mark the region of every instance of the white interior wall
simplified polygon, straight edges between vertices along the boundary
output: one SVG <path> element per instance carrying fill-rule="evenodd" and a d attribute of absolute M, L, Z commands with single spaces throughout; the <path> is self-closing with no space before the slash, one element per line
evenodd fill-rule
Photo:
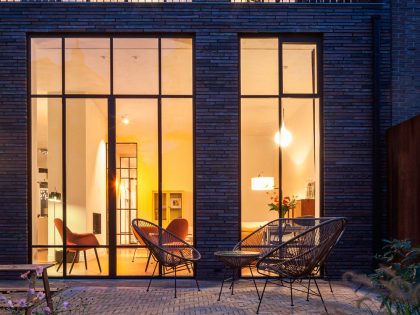
<path fill-rule="evenodd" d="M 86 212 L 86 173 L 87 169 L 86 164 L 86 115 L 85 100 L 78 99 L 74 100 L 68 100 L 66 104 L 66 164 L 67 174 L 66 178 L 67 204 L 67 225 L 70 230 L 77 233 L 83 233 L 87 232 Z"/>
<path fill-rule="evenodd" d="M 87 105 L 85 108 L 86 116 L 86 130 L 85 134 L 86 140 L 86 191 L 86 206 L 85 210 L 86 216 L 86 232 L 93 232 L 93 213 L 101 213 L 101 234 L 95 234 L 100 244 L 106 244 L 106 191 L 106 147 L 108 127 L 107 126 L 107 118 L 105 114 L 107 106 L 107 100 L 87 100 Z"/>

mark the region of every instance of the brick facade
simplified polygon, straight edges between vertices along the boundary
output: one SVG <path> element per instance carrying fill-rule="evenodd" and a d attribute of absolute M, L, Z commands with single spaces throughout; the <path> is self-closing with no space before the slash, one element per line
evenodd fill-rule
<path fill-rule="evenodd" d="M 420 91 L 420 31 L 420 18 L 419 14 L 420 6 L 420 2 L 415 0 L 396 0 L 392 2 L 392 62 L 393 66 L 392 71 L 392 85 L 393 89 L 392 100 L 392 124 L 394 125 L 406 120 L 416 115 L 420 114 L 420 103 L 419 99 Z"/>
<path fill-rule="evenodd" d="M 382 95 L 381 100 L 381 135 L 391 123 L 390 89 L 391 85 L 391 37 L 390 11 L 388 5 L 374 4 L 339 4 L 323 5 L 309 4 L 289 5 L 267 4 L 262 5 L 218 3 L 156 4 L 104 3 L 61 4 L 57 3 L 13 4 L 1 3 L 0 8 L 0 229 L 0 262 L 26 262 L 28 258 L 28 193 L 27 80 L 26 37 L 28 32 L 138 32 L 186 32 L 195 34 L 196 86 L 196 119 L 195 123 L 196 189 L 196 245 L 204 257 L 198 268 L 198 278 L 216 277 L 221 265 L 214 260 L 213 251 L 230 248 L 238 241 L 240 224 L 239 187 L 239 119 L 238 78 L 239 56 L 238 35 L 249 33 L 311 33 L 322 34 L 323 40 L 323 167 L 323 207 L 325 216 L 347 216 L 350 220 L 349 227 L 328 266 L 329 274 L 337 276 L 345 270 L 368 271 L 371 266 L 373 237 L 373 204 L 372 173 L 374 158 L 372 149 L 373 129 L 372 109 L 373 95 L 373 45 L 372 16 L 381 16 L 382 23 L 381 70 Z"/>

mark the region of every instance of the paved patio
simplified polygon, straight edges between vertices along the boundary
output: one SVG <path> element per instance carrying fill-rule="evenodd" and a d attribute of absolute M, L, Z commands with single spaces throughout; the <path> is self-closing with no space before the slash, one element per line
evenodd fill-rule
<path fill-rule="evenodd" d="M 220 282 L 210 281 L 201 281 L 202 292 L 197 292 L 194 282 L 190 280 L 178 280 L 178 298 L 174 299 L 173 294 L 173 280 L 155 280 L 152 284 L 151 291 L 146 292 L 147 280 L 96 280 L 62 281 L 51 281 L 55 287 L 64 285 L 68 288 L 61 293 L 61 302 L 69 300 L 71 307 L 81 303 L 88 303 L 84 312 L 71 312 L 71 314 L 163 314 L 167 315 L 174 314 L 255 314 L 258 303 L 258 299 L 254 288 L 251 282 L 242 280 L 235 287 L 235 292 L 232 297 L 226 285 L 220 302 L 217 301 Z M 268 285 L 260 312 L 260 314 L 324 314 L 325 312 L 318 297 L 314 296 L 307 302 L 305 293 L 295 292 L 294 297 L 295 307 L 290 307 L 289 289 Z M 319 281 L 322 292 L 330 314 L 367 314 L 368 310 L 362 310 L 357 307 L 357 301 L 364 295 L 360 292 L 356 293 L 350 288 L 339 282 L 333 283 L 334 293 L 330 292 L 327 282 Z M 258 285 L 262 289 L 263 283 L 260 279 Z"/>

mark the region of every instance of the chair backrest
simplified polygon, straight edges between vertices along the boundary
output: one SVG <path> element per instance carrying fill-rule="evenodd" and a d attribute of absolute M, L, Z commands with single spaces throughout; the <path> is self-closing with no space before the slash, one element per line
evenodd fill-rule
<path fill-rule="evenodd" d="M 76 237 L 75 237 L 73 232 L 67 227 L 66 226 L 66 231 L 67 245 L 72 245 L 77 244 L 77 242 Z M 63 234 L 64 226 L 63 221 L 59 218 L 55 218 L 54 221 L 54 223 L 60 235 L 63 242 L 64 242 L 64 232 Z"/>
<path fill-rule="evenodd" d="M 133 228 L 156 259 L 164 266 L 175 266 L 187 261 L 195 261 L 201 258 L 200 253 L 194 248 L 186 242 L 174 234 L 151 222 L 141 219 L 135 219 L 131 221 Z M 150 233 L 153 228 L 156 232 Z"/>
<path fill-rule="evenodd" d="M 186 219 L 180 218 L 176 218 L 171 221 L 168 225 L 166 229 L 168 231 L 177 236 L 183 240 L 185 240 L 187 236 L 188 232 L 188 222 Z"/>
<path fill-rule="evenodd" d="M 302 232 L 312 227 L 317 223 L 325 221 L 325 218 L 320 218 L 307 217 L 303 218 L 280 218 L 272 221 L 264 225 L 253 232 L 236 244 L 233 250 L 242 250 L 259 252 L 261 257 L 289 239 L 294 235 Z"/>
<path fill-rule="evenodd" d="M 278 246 L 263 257 L 257 262 L 258 271 L 263 274 L 267 274 L 267 272 L 273 272 L 286 277 L 302 277 L 310 275 L 316 267 L 321 265 L 325 260 L 342 235 L 344 231 L 347 220 L 344 218 L 332 218 L 317 224 Z M 317 219 L 314 219 L 316 224 Z"/>

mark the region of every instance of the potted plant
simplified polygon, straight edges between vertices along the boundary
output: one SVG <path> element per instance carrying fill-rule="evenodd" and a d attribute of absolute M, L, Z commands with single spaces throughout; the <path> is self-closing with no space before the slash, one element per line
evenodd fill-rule
<path fill-rule="evenodd" d="M 296 197 L 294 196 L 291 197 L 287 196 L 283 197 L 283 199 L 281 205 L 281 210 L 280 212 L 279 194 L 279 190 L 278 188 L 274 188 L 274 190 L 266 193 L 269 195 L 271 201 L 268 205 L 269 207 L 269 211 L 275 211 L 279 212 L 280 217 L 283 218 L 287 215 L 290 210 L 294 210 L 296 207 Z"/>

